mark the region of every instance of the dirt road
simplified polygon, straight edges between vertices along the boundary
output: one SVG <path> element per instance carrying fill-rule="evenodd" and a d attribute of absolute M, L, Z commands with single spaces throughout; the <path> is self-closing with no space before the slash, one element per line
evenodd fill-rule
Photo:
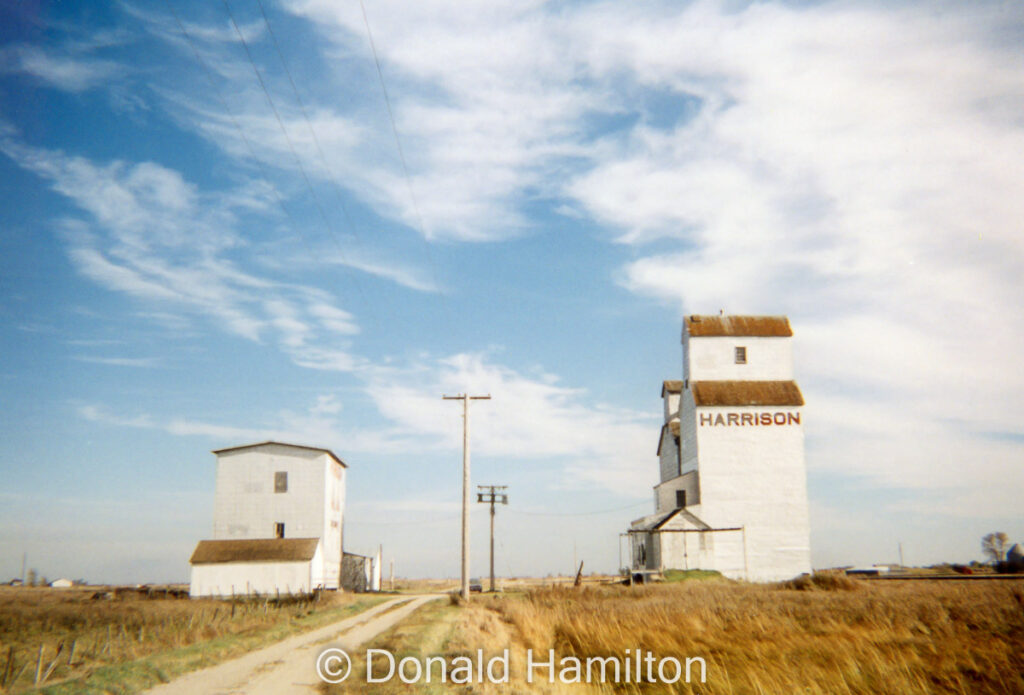
<path fill-rule="evenodd" d="M 145 692 L 154 695 L 283 695 L 292 693 L 306 695 L 317 693 L 320 680 L 317 676 L 315 662 L 321 651 L 328 646 L 339 646 L 355 657 L 355 648 L 396 624 L 417 608 L 429 601 L 442 597 L 438 595 L 402 596 L 387 601 L 357 615 L 325 627 L 293 637 L 230 661 L 191 673 Z M 395 604 L 407 602 L 396 608 Z"/>

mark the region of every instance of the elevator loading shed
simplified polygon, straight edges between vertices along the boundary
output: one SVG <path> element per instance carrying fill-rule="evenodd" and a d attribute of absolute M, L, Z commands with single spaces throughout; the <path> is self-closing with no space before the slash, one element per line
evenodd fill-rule
<path fill-rule="evenodd" d="M 771 582 L 810 571 L 809 527 L 803 429 L 804 399 L 793 377 L 792 332 L 788 319 L 782 316 L 692 316 L 683 319 L 683 379 L 663 382 L 664 423 L 658 447 L 660 482 L 655 488 L 655 513 L 633 522 L 629 531 L 633 570 L 698 569 L 716 570 L 728 577 Z"/>

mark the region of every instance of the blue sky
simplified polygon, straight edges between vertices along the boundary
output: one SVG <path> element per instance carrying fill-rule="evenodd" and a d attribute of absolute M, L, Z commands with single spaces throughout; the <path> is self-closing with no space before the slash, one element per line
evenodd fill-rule
<path fill-rule="evenodd" d="M 105 581 L 184 580 L 188 553 L 212 524 L 214 448 L 273 438 L 330 447 L 350 464 L 345 545 L 359 553 L 383 544 L 399 575 L 457 574 L 460 412 L 442 393 L 492 393 L 473 413 L 474 483 L 509 485 L 512 504 L 499 512 L 499 571 L 517 574 L 567 572 L 575 555 L 596 571 L 617 567 L 617 533 L 652 505 L 662 379 L 681 375 L 680 326 L 683 312 L 789 314 L 796 332 L 796 372 L 807 399 L 807 451 L 814 565 L 895 560 L 899 540 L 911 563 L 980 558 L 980 535 L 998 529 L 1022 540 L 1024 433 L 1021 424 L 1024 246 L 1022 13 L 1016 3 L 785 3 L 365 2 L 285 1 L 221 3 L 6 3 L 0 14 L 0 574 L 18 575 L 23 551 L 39 572 Z M 486 568 L 486 514 L 475 512 L 474 572 Z"/>

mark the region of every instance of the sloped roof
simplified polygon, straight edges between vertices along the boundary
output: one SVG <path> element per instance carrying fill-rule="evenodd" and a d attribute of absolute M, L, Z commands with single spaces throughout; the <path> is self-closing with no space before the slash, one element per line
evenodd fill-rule
<path fill-rule="evenodd" d="M 664 380 L 661 395 L 663 399 L 666 393 L 681 393 L 683 385 L 682 380 Z"/>
<path fill-rule="evenodd" d="M 793 334 L 787 316 L 732 316 L 710 315 L 689 315 L 684 318 L 684 326 L 687 333 L 692 337 L 727 336 L 774 337 L 791 337 Z"/>
<path fill-rule="evenodd" d="M 323 448 L 303 445 L 299 445 L 273 441 L 265 441 L 263 442 L 255 443 L 213 450 L 212 453 L 218 455 L 224 453 L 248 449 L 264 447 L 270 445 L 313 451 L 327 454 L 343 467 L 347 468 L 347 464 L 330 450 Z"/>
<path fill-rule="evenodd" d="M 647 531 L 659 526 L 675 515 L 675 510 L 670 512 L 650 515 L 636 519 L 631 522 L 631 531 Z"/>
<path fill-rule="evenodd" d="M 692 383 L 695 406 L 804 406 L 804 400 L 801 392 L 795 381 L 701 381 Z"/>
<path fill-rule="evenodd" d="M 292 538 L 286 539 L 204 540 L 199 542 L 190 559 L 190 564 L 207 564 L 241 562 L 290 562 L 309 561 L 314 557 L 320 538 Z"/>
<path fill-rule="evenodd" d="M 664 425 L 663 425 L 659 439 L 656 455 L 661 456 L 662 444 L 665 438 L 666 430 L 670 431 L 674 437 L 680 437 L 680 423 L 678 419 L 674 419 Z"/>
<path fill-rule="evenodd" d="M 699 530 L 712 530 L 712 527 L 692 513 L 683 508 L 677 508 L 671 512 L 664 518 L 652 526 L 650 530 L 659 530 L 665 527 L 675 520 L 677 523 L 673 524 L 673 527 L 686 527 L 687 524 Z"/>

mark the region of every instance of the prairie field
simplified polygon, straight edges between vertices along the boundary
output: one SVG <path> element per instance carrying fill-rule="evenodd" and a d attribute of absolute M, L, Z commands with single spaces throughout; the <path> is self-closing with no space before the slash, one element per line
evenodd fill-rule
<path fill-rule="evenodd" d="M 47 692 L 134 692 L 190 670 L 215 663 L 295 633 L 337 620 L 382 601 L 383 597 L 365 595 L 325 593 L 317 601 L 308 596 L 261 600 L 226 600 L 148 597 L 145 592 L 125 591 L 112 592 L 96 587 L 64 589 L 0 587 L 0 693 L 15 693 L 42 688 Z"/>
<path fill-rule="evenodd" d="M 367 685 L 356 676 L 341 686 L 324 687 L 328 693 L 449 692 L 524 692 L 687 693 L 773 695 L 904 694 L 929 693 L 988 694 L 1024 693 L 1024 581 L 870 581 L 849 579 L 841 575 L 819 575 L 815 578 L 770 586 L 716 580 L 629 587 L 615 585 L 575 588 L 559 586 L 474 598 L 469 606 L 432 606 L 433 618 L 409 622 L 370 645 L 392 650 L 397 655 L 467 655 L 482 649 L 489 654 L 512 650 L 509 685 L 436 683 Z M 525 681 L 524 655 L 528 648 L 546 659 L 549 648 L 561 659 L 616 656 L 637 648 L 661 657 L 700 657 L 706 663 L 706 682 L 701 683 L 695 667 L 690 683 L 640 683 L 549 684 L 546 671 L 537 672 L 533 684 Z"/>

